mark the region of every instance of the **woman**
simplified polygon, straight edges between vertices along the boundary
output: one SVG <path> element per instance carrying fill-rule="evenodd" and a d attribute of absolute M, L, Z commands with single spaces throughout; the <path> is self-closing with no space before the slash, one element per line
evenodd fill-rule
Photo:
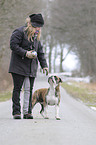
<path fill-rule="evenodd" d="M 37 71 L 38 64 L 38 60 L 43 70 L 43 71 L 47 71 L 48 74 L 48 68 L 44 55 L 43 49 L 41 44 L 40 41 L 41 27 L 43 27 L 44 23 L 44 22 L 43 18 L 41 14 L 31 14 L 26 20 L 26 26 L 23 26 L 13 31 L 10 41 L 10 48 L 12 51 L 10 64 L 9 71 L 12 75 L 14 87 L 13 90 L 12 100 L 13 104 L 12 109 L 13 107 L 13 112 L 12 112 L 14 120 L 15 119 L 21 119 L 21 111 L 20 98 L 20 94 L 22 87 L 25 78 L 29 78 L 30 88 L 30 95 L 27 101 L 27 111 L 28 110 L 23 116 L 24 119 L 33 119 L 33 117 L 31 114 L 32 108 L 31 103 L 32 105 L 32 91 Z M 35 54 L 33 54 L 33 51 L 35 51 Z M 36 54 L 37 51 L 37 56 Z M 24 104 L 25 105 L 26 107 L 26 104 Z"/>

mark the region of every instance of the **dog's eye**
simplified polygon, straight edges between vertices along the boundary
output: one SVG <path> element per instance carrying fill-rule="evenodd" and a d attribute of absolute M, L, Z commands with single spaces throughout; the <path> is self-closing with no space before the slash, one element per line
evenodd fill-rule
<path fill-rule="evenodd" d="M 55 79 L 58 79 L 56 78 L 58 77 L 54 76 Z"/>
<path fill-rule="evenodd" d="M 60 82 L 59 81 L 59 78 L 56 76 L 54 76 L 56 83 Z"/>
<path fill-rule="evenodd" d="M 58 78 L 56 76 L 55 75 L 54 78 L 57 83 Z"/>

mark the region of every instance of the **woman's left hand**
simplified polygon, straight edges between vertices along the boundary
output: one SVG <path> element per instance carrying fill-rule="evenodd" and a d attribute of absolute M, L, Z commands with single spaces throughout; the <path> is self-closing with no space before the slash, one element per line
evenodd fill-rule
<path fill-rule="evenodd" d="M 46 73 L 47 76 L 49 72 L 48 73 L 48 68 L 46 67 L 47 68 L 43 68 L 43 73 L 47 72 Z"/>

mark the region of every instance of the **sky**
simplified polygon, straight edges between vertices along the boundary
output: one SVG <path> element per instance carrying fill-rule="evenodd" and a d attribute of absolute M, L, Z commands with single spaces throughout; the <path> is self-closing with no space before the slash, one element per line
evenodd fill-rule
<path fill-rule="evenodd" d="M 76 69 L 79 69 L 80 68 L 80 64 L 78 58 L 75 54 L 76 53 L 70 52 L 67 56 L 63 63 L 63 67 L 64 71 L 72 71 Z M 60 57 L 59 55 L 56 59 L 56 65 L 60 65 Z M 65 48 L 64 49 L 63 53 L 65 54 L 63 54 L 65 57 L 68 51 L 67 47 Z"/>
<path fill-rule="evenodd" d="M 76 55 L 70 53 L 69 55 L 68 53 L 68 55 L 64 62 L 63 61 L 63 65 L 64 69 L 71 71 L 72 71 L 79 68 L 79 61 Z"/>
<path fill-rule="evenodd" d="M 80 64 L 78 58 L 75 54 L 76 53 L 70 52 L 67 56 L 63 63 L 62 62 L 63 68 L 63 70 L 69 72 L 70 72 L 77 69 L 78 71 L 80 67 Z M 53 62 L 54 64 L 54 58 L 55 52 L 56 50 L 54 49 L 57 49 L 57 53 L 60 55 L 57 55 L 55 62 L 55 66 L 56 70 L 57 73 L 59 66 L 60 68 L 60 56 L 61 50 L 60 45 L 57 45 L 57 47 L 54 47 L 52 50 L 52 54 L 51 58 L 52 56 L 51 60 L 52 58 L 51 65 L 54 66 Z M 68 51 L 68 47 L 70 47 L 68 45 L 64 45 L 63 57 L 65 57 Z M 48 46 L 47 50 L 47 54 L 48 54 L 50 49 Z M 52 67 L 52 72 L 53 74 L 54 70 Z M 48 63 L 48 60 L 47 61 Z"/>

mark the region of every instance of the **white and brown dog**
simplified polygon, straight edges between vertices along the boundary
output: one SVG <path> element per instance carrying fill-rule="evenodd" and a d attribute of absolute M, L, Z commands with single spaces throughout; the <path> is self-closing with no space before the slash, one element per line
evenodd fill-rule
<path fill-rule="evenodd" d="M 50 86 L 49 88 L 45 88 L 39 89 L 35 91 L 32 97 L 32 110 L 33 108 L 35 105 L 35 104 L 40 103 L 41 105 L 41 110 L 40 112 L 42 116 L 46 119 L 48 119 L 47 112 L 48 105 L 53 105 L 51 106 L 55 105 L 55 116 L 57 120 L 60 120 L 59 113 L 60 96 L 60 89 L 59 87 L 62 82 L 61 78 L 60 78 L 56 76 L 51 76 L 48 78 L 48 82 Z"/>

